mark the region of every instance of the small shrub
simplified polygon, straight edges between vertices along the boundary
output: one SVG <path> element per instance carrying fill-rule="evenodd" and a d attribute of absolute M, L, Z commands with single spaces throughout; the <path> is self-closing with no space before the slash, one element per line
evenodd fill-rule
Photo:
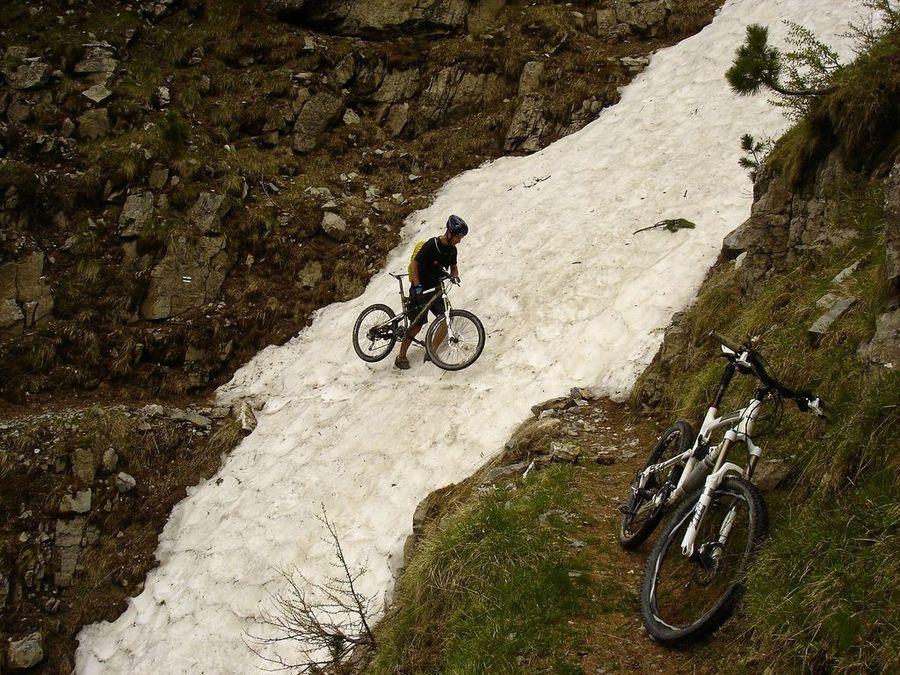
<path fill-rule="evenodd" d="M 191 136 L 191 128 L 189 124 L 181 118 L 179 114 L 173 110 L 169 110 L 164 116 L 159 125 L 161 136 L 167 143 L 177 147 L 185 146 L 189 143 Z"/>

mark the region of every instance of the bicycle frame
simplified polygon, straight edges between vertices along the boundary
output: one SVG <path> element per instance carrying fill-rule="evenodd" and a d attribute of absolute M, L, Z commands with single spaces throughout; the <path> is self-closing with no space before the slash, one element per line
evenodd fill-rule
<path fill-rule="evenodd" d="M 645 489 L 650 477 L 684 462 L 684 468 L 675 487 L 670 491 L 661 489 L 646 508 L 659 508 L 676 503 L 693 490 L 703 481 L 703 491 L 682 541 L 682 553 L 686 556 L 693 556 L 695 540 L 705 513 L 711 504 L 714 493 L 729 474 L 737 474 L 749 480 L 763 451 L 752 441 L 752 431 L 761 406 L 769 391 L 762 386 L 758 388 L 746 407 L 717 416 L 722 399 L 737 369 L 742 366 L 749 366 L 747 353 L 737 354 L 723 345 L 723 353 L 734 358 L 726 367 L 715 398 L 708 409 L 694 443 L 690 449 L 665 461 L 645 468 L 639 475 L 635 491 Z M 745 468 L 725 460 L 731 448 L 737 442 L 747 445 L 748 452 L 748 462 Z M 728 536 L 734 517 L 733 511 L 726 515 L 719 533 L 719 540 L 723 545 Z M 722 440 L 713 448 L 709 448 L 709 442 L 713 433 L 725 427 L 730 427 L 725 433 Z"/>
<path fill-rule="evenodd" d="M 399 338 L 405 337 L 409 330 L 410 325 L 414 323 L 427 314 L 431 307 L 439 298 L 443 298 L 445 303 L 445 312 L 444 319 L 447 325 L 449 338 L 455 339 L 450 323 L 446 319 L 452 309 L 445 278 L 440 280 L 439 293 L 437 288 L 429 290 L 425 294 L 434 294 L 414 317 L 410 318 L 408 311 L 408 299 L 403 286 L 403 278 L 409 275 L 390 273 L 398 281 L 402 312 L 380 326 L 374 327 L 377 329 L 387 325 L 394 324 L 400 331 Z M 424 344 L 419 340 L 413 337 L 413 341 L 420 345 Z"/>

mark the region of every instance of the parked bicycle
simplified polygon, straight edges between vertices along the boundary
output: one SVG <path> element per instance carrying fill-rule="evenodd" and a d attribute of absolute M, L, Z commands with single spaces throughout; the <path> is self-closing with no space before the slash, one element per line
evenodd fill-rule
<path fill-rule="evenodd" d="M 823 403 L 814 393 L 790 389 L 773 376 L 759 353 L 748 342 L 738 347 L 714 332 L 710 334 L 721 342 L 721 352 L 727 362 L 714 398 L 695 437 L 691 424 L 680 419 L 663 433 L 633 481 L 625 503 L 620 508 L 619 542 L 625 549 L 635 549 L 643 543 L 659 523 L 666 508 L 680 503 L 654 546 L 646 564 L 640 597 L 642 620 L 652 639 L 665 644 L 684 645 L 711 634 L 727 620 L 743 592 L 747 568 L 767 531 L 767 509 L 760 490 L 750 481 L 763 450 L 753 442 L 753 429 L 764 403 L 773 402 L 779 406 L 784 398 L 792 399 L 801 411 L 811 411 L 824 418 Z M 718 416 L 718 410 L 729 386 L 737 373 L 754 377 L 759 382 L 747 406 Z M 745 445 L 749 455 L 745 468 L 726 460 L 730 450 L 738 443 Z M 712 445 L 713 434 L 725 430 L 719 443 Z"/>
<path fill-rule="evenodd" d="M 476 361 L 482 353 L 486 340 L 484 328 L 480 320 L 471 312 L 451 307 L 448 291 L 457 281 L 448 276 L 442 278 L 437 288 L 427 291 L 425 295 L 431 295 L 427 302 L 414 317 L 408 314 L 409 303 L 404 288 L 403 280 L 408 274 L 390 274 L 399 281 L 402 310 L 398 315 L 387 304 L 375 304 L 364 309 L 355 322 L 353 333 L 353 346 L 358 356 L 368 362 L 376 362 L 383 359 L 390 353 L 397 341 L 403 339 L 414 322 L 427 314 L 432 304 L 442 297 L 445 302 L 446 314 L 433 320 L 427 331 L 424 342 L 417 339 L 412 340 L 424 348 L 432 362 L 442 369 L 456 371 L 467 367 Z M 444 324 L 447 328 L 446 337 L 436 345 L 435 334 L 439 326 Z"/>

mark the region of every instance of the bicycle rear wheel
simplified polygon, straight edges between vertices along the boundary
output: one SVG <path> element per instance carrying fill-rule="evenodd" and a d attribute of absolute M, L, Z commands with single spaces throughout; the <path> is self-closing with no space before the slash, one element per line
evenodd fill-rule
<path fill-rule="evenodd" d="M 696 538 L 694 554 L 686 558 L 681 551 L 682 538 L 693 517 L 701 491 L 697 492 L 678 509 L 657 542 L 647 562 L 641 593 L 642 620 L 650 636 L 658 642 L 677 646 L 694 642 L 712 633 L 728 619 L 743 592 L 747 569 L 767 531 L 767 515 L 764 501 L 757 488 L 743 478 L 727 478 L 714 494 L 712 503 L 705 513 Z"/>
<path fill-rule="evenodd" d="M 636 491 L 636 478 L 625 503 L 621 508 L 622 513 L 618 530 L 618 539 L 621 546 L 627 550 L 637 549 L 655 529 L 663 516 L 663 506 L 653 506 L 653 501 L 661 488 L 667 484 L 675 486 L 685 465 L 679 464 L 666 474 L 653 474 L 644 489 Z M 662 434 L 648 456 L 644 468 L 664 461 L 683 453 L 693 445 L 695 435 L 690 423 L 680 419 Z"/>
<path fill-rule="evenodd" d="M 449 327 L 448 334 L 436 348 L 433 345 L 433 340 L 439 326 L 445 325 L 446 317 L 440 317 L 431 323 L 427 332 L 425 340 L 426 351 L 433 362 L 442 369 L 456 371 L 467 367 L 476 361 L 482 352 L 484 347 L 486 338 L 484 328 L 480 320 L 473 314 L 464 310 L 451 310 L 449 314 Z"/>
<path fill-rule="evenodd" d="M 397 341 L 396 326 L 391 320 L 396 316 L 389 306 L 382 304 L 375 304 L 364 309 L 358 317 L 354 326 L 352 340 L 354 349 L 360 358 L 368 362 L 378 362 L 388 355 Z"/>

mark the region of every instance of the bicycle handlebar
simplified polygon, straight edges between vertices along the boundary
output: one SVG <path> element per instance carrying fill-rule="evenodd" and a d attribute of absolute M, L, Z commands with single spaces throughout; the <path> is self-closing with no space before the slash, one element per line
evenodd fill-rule
<path fill-rule="evenodd" d="M 740 346 L 735 345 L 726 338 L 715 331 L 712 331 L 708 334 L 734 353 L 733 357 L 728 355 L 729 359 L 735 361 L 745 354 L 751 367 L 751 371 L 765 386 L 778 392 L 782 395 L 795 401 L 800 411 L 804 412 L 811 411 L 819 417 L 825 417 L 824 410 L 824 402 L 813 393 L 805 390 L 794 390 L 778 381 L 776 377 L 767 371 L 760 355 L 748 344 Z"/>

